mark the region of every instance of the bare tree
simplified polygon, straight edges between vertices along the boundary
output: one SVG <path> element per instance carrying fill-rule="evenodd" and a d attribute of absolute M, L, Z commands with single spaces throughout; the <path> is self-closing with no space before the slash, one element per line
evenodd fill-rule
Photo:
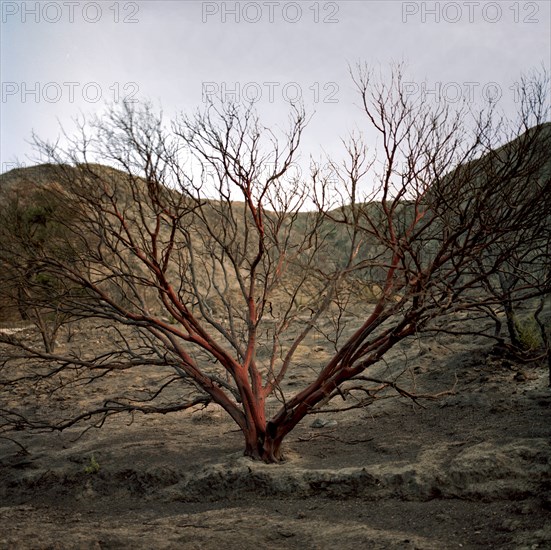
<path fill-rule="evenodd" d="M 527 346 L 519 332 L 519 318 L 516 310 L 519 304 L 526 306 L 531 303 L 529 299 L 537 290 L 543 298 L 550 293 L 551 286 L 550 271 L 551 265 L 551 220 L 549 216 L 542 216 L 523 227 L 515 249 L 504 248 L 500 242 L 496 242 L 486 250 L 479 260 L 482 265 L 492 261 L 494 257 L 505 257 L 503 262 L 493 276 L 486 278 L 488 292 L 497 298 L 499 307 L 504 313 L 510 342 L 518 350 L 522 351 Z M 549 145 L 551 126 L 548 124 L 535 133 L 525 125 L 523 138 L 515 140 L 515 136 L 509 136 L 513 143 L 489 153 L 484 160 L 488 165 L 487 171 L 498 171 L 500 166 L 505 163 L 518 163 L 519 167 L 528 160 L 530 162 L 509 182 L 509 190 L 500 197 L 496 197 L 495 209 L 507 209 L 508 205 L 519 200 L 518 193 L 537 193 L 538 187 L 548 191 L 548 184 L 551 177 L 551 160 L 549 156 Z M 549 88 L 548 80 L 523 77 L 519 82 L 522 90 L 521 117 L 525 118 L 535 106 L 544 104 Z M 496 336 L 500 335 L 501 319 L 494 314 L 496 325 Z"/>
<path fill-rule="evenodd" d="M 40 353 L 14 337 L 3 337 L 8 344 L 45 363 L 33 376 L 50 379 L 73 368 L 72 384 L 109 372 L 125 372 L 145 367 L 169 374 L 143 397 L 128 395 L 50 426 L 60 430 L 95 413 L 101 417 L 121 411 L 169 412 L 212 401 L 222 406 L 243 432 L 247 456 L 269 462 L 280 461 L 283 438 L 305 417 L 338 396 L 362 404 L 372 400 L 377 389 L 390 386 L 410 396 L 392 380 L 381 380 L 366 374 L 394 345 L 428 327 L 444 315 L 495 304 L 503 297 L 485 292 L 488 279 L 499 272 L 527 234 L 546 221 L 550 206 L 549 177 L 541 178 L 541 158 L 530 145 L 549 138 L 545 123 L 548 108 L 543 101 L 532 102 L 522 114 L 511 155 L 494 154 L 508 139 L 503 122 L 495 126 L 492 112 L 471 120 L 467 108 L 454 109 L 406 95 L 401 67 L 394 68 L 390 82 L 376 81 L 368 70 L 360 66 L 354 75 L 368 122 L 380 135 L 380 149 L 371 153 L 357 136 L 346 143 L 347 159 L 326 172 L 314 165 L 308 182 L 290 176 L 306 121 L 303 110 L 293 108 L 284 141 L 262 126 L 250 108 L 210 105 L 204 113 L 177 118 L 168 131 L 150 107 L 114 109 L 106 120 L 96 121 L 92 136 L 83 125 L 81 135 L 66 150 L 39 144 L 59 169 L 50 192 L 63 199 L 71 221 L 57 220 L 71 232 L 71 257 L 44 252 L 41 267 L 67 287 L 81 290 L 55 296 L 65 311 L 136 331 L 139 344 L 132 343 L 119 328 L 121 346 L 99 354 L 63 356 Z M 329 341 L 334 353 L 293 396 L 281 387 L 300 348 L 312 335 Z M 4 418 L 39 428 L 47 425 L 27 421 L 24 412 L 4 409 Z M 533 285 L 523 285 L 523 298 L 542 292 Z M 4 370 L 2 384 L 19 384 Z M 531 181 L 530 189 L 516 184 L 525 177 Z M 189 388 L 174 398 L 173 387 Z M 303 211 L 312 199 L 316 210 Z M 117 169 L 95 164 L 97 158 Z M 274 397 L 280 402 L 270 417 Z"/>
<path fill-rule="evenodd" d="M 0 277 L 1 317 L 7 320 L 20 319 L 34 324 L 40 332 L 45 351 L 49 353 L 54 352 L 57 336 L 62 326 L 68 322 L 71 316 L 62 306 L 62 301 L 55 298 L 68 292 L 62 280 L 52 275 L 47 269 L 43 269 L 43 256 L 54 254 L 70 258 L 70 249 L 66 245 L 70 236 L 64 229 L 67 219 L 62 226 L 56 220 L 63 216 L 67 216 L 68 212 L 63 210 L 63 205 L 55 196 L 36 185 L 36 181 L 28 182 L 29 176 L 16 175 L 11 185 L 2 187 L 0 194 L 3 206 L 0 210 L 0 238 L 2 245 L 0 252 L 0 261 L 3 269 Z M 40 170 L 30 169 L 31 174 L 39 178 L 45 176 L 39 174 Z M 53 171 L 54 167 L 45 167 L 44 172 Z M 17 170 L 18 174 L 26 170 Z"/>

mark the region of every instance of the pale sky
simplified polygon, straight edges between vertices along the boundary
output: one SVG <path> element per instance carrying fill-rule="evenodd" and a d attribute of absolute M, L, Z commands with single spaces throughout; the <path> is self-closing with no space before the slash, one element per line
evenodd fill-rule
<path fill-rule="evenodd" d="M 169 116 L 181 111 L 190 113 L 204 106 L 204 93 L 225 93 L 228 99 L 244 101 L 258 97 L 257 107 L 267 125 L 286 125 L 290 101 L 300 94 L 311 119 L 305 135 L 303 154 L 338 153 L 341 138 L 368 125 L 357 105 L 358 98 L 349 74 L 349 66 L 360 62 L 383 68 L 393 61 L 406 61 L 412 90 L 421 90 L 422 81 L 427 81 L 427 90 L 443 89 L 450 102 L 458 95 L 469 95 L 474 103 L 498 89 L 505 109 L 514 108 L 514 87 L 521 74 L 543 65 L 549 72 L 551 64 L 551 1 L 438 1 L 364 0 L 331 2 L 303 0 L 299 2 L 167 1 L 107 1 L 96 2 L 37 1 L 1 1 L 0 77 L 2 86 L 1 113 L 0 172 L 6 171 L 18 165 L 33 165 L 33 152 L 28 142 L 33 131 L 45 139 L 56 139 L 60 123 L 70 131 L 73 118 L 80 113 L 92 114 L 101 110 L 106 102 L 150 99 Z"/>

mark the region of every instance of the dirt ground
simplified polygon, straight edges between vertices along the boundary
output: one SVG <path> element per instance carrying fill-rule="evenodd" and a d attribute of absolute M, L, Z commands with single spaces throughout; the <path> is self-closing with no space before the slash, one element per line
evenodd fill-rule
<path fill-rule="evenodd" d="M 436 400 L 424 401 L 423 408 L 404 398 L 381 400 L 365 409 L 307 417 L 286 440 L 286 462 L 275 466 L 256 463 L 242 457 L 242 439 L 233 422 L 215 406 L 163 416 L 112 417 L 101 430 L 70 429 L 61 433 L 18 435 L 30 454 L 23 455 L 12 442 L 0 439 L 0 548 L 5 549 L 212 549 L 435 549 L 461 548 L 538 549 L 551 548 L 551 393 L 546 369 L 540 365 L 515 363 L 499 355 L 485 340 L 454 341 L 449 338 L 425 341 L 409 354 L 409 370 L 419 391 L 453 391 Z M 319 428 L 311 426 L 316 418 L 334 422 Z M 402 360 L 398 349 L 384 368 Z M 290 390 L 300 373 L 288 379 Z"/>

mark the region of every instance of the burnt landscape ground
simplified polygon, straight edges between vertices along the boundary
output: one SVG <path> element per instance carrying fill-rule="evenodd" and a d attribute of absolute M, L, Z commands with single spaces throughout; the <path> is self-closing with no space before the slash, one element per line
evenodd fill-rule
<path fill-rule="evenodd" d="M 242 437 L 229 417 L 215 405 L 168 415 L 121 415 L 108 419 L 103 429 L 91 429 L 82 434 L 82 425 L 59 433 L 31 434 L 13 433 L 29 452 L 25 456 L 12 441 L 0 440 L 0 548 L 287 548 L 291 549 L 356 548 L 494 548 L 535 549 L 551 547 L 551 395 L 546 368 L 536 363 L 518 363 L 496 350 L 486 339 L 453 339 L 448 336 L 407 342 L 407 367 L 402 384 L 421 393 L 443 393 L 438 399 L 414 403 L 407 398 L 383 399 L 364 409 L 308 416 L 285 441 L 286 462 L 270 466 L 242 457 Z M 403 368 L 404 349 L 393 350 L 377 374 Z M 93 389 L 84 387 L 78 398 L 83 402 L 112 391 L 110 378 Z M 86 329 L 74 339 L 100 345 L 107 331 Z M 287 380 L 285 389 L 290 391 L 311 373 L 305 367 L 296 369 Z M 27 395 L 3 395 L 4 405 L 34 401 L 31 389 Z M 323 350 L 319 346 L 302 352 L 301 364 L 314 363 Z M 64 410 L 72 405 L 61 394 L 50 401 L 46 410 Z M 331 422 L 320 428 L 311 426 L 316 418 Z M 30 328 L 18 333 L 30 339 L 37 337 Z M 346 402 L 334 403 L 333 408 L 345 407 Z"/>

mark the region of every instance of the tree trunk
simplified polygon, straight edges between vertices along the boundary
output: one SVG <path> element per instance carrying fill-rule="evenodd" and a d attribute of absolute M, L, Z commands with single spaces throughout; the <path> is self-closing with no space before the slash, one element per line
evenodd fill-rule
<path fill-rule="evenodd" d="M 534 314 L 534 318 L 536 321 L 540 330 L 541 339 L 547 361 L 548 373 L 548 384 L 551 388 L 551 342 L 550 342 L 545 324 L 540 317 L 540 315 L 543 310 L 545 303 L 546 297 L 545 295 L 540 298 L 539 304 Z"/>
<path fill-rule="evenodd" d="M 35 326 L 39 329 L 43 342 L 46 353 L 53 353 L 55 349 L 56 343 L 56 338 L 57 332 L 59 327 L 53 324 L 52 328 L 48 326 L 48 321 L 45 320 L 43 316 L 39 311 L 35 310 L 34 318 L 34 322 Z M 55 321 L 51 322 L 55 324 Z"/>
<path fill-rule="evenodd" d="M 278 463 L 282 461 L 283 459 L 281 448 L 283 437 L 274 437 L 266 433 L 255 435 L 249 433 L 245 433 L 245 450 L 244 455 L 249 457 L 254 460 L 262 461 L 269 464 Z"/>
<path fill-rule="evenodd" d="M 520 350 L 523 350 L 523 345 L 519 337 L 518 332 L 515 321 L 514 309 L 510 300 L 506 299 L 503 304 L 505 310 L 507 326 L 511 343 L 514 347 Z"/>
<path fill-rule="evenodd" d="M 30 319 L 30 317 L 27 311 L 27 306 L 25 300 L 26 297 L 22 288 L 18 285 L 17 292 L 17 305 L 18 311 L 22 321 L 26 321 Z"/>

